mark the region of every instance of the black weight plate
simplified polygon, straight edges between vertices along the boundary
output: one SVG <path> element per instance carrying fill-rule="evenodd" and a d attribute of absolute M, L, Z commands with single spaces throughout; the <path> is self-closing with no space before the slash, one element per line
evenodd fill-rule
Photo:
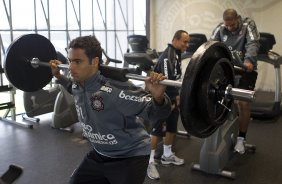
<path fill-rule="evenodd" d="M 193 55 L 188 65 L 183 79 L 181 93 L 180 112 L 183 125 L 186 130 L 189 134 L 201 138 L 209 137 L 222 123 L 227 117 L 227 115 L 218 105 L 216 101 L 221 97 L 216 96 L 212 91 L 215 87 L 217 78 L 224 83 L 224 76 L 227 72 L 226 83 L 220 87 L 223 88 L 229 81 L 232 86 L 233 85 L 234 79 L 234 71 L 231 62 L 232 58 L 231 53 L 227 47 L 223 43 L 214 41 L 208 41 L 200 46 Z M 220 116 L 220 112 L 224 112 L 223 116 Z M 222 58 L 227 58 L 223 60 Z"/>
<path fill-rule="evenodd" d="M 199 82 L 201 85 L 197 96 L 199 105 L 200 114 L 202 114 L 205 121 L 212 126 L 218 126 L 222 125 L 225 121 L 233 103 L 233 99 L 225 98 L 225 92 L 226 88 L 230 83 L 233 87 L 234 81 L 234 74 L 232 68 L 233 68 L 229 60 L 225 58 L 221 58 L 215 62 L 207 62 L 205 66 L 202 69 L 200 75 Z"/>
<path fill-rule="evenodd" d="M 52 59 L 57 59 L 57 54 L 55 49 L 51 42 L 45 37 L 41 35 L 37 34 L 26 34 L 28 35 L 23 35 L 18 38 L 11 43 L 7 50 L 4 63 L 4 68 L 7 78 L 11 84 L 17 88 L 26 92 L 32 92 L 41 89 L 45 86 L 51 81 L 52 75 L 50 67 L 43 67 L 33 68 L 29 61 L 33 58 L 38 58 L 43 62 L 48 62 Z"/>

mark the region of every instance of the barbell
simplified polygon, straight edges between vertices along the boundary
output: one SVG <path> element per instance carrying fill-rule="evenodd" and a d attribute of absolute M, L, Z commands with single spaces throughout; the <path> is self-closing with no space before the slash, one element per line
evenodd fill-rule
<path fill-rule="evenodd" d="M 204 138 L 209 136 L 225 122 L 232 107 L 234 99 L 246 101 L 252 101 L 255 97 L 255 91 L 233 88 L 235 77 L 231 54 L 229 50 L 223 43 L 212 41 L 208 41 L 200 46 L 193 55 L 186 69 L 183 81 L 164 80 L 159 83 L 176 88 L 181 88 L 181 92 L 180 113 L 183 125 L 187 132 L 192 135 L 200 138 Z M 48 84 L 53 77 L 49 65 L 49 61 L 58 57 L 55 49 L 51 42 L 43 36 L 38 34 L 28 34 L 21 36 L 11 43 L 7 50 L 4 63 L 4 68 L 6 76 L 10 83 L 15 87 L 21 90 L 28 92 L 39 90 Z M 100 65 L 101 74 L 108 78 L 112 78 L 116 80 L 125 81 L 129 79 L 141 80 L 144 81 L 146 77 L 144 76 L 131 73 L 126 69 Z M 61 69 L 68 69 L 70 65 L 64 64 L 57 66 Z"/>

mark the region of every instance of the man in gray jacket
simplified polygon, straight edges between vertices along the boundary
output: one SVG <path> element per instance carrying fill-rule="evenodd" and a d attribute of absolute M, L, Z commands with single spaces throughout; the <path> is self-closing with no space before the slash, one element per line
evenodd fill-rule
<path fill-rule="evenodd" d="M 211 37 L 211 40 L 220 41 L 226 44 L 234 56 L 234 54 L 240 57 L 240 62 L 234 57 L 234 64 L 243 67 L 246 71 L 242 75 L 238 84 L 236 87 L 249 90 L 254 90 L 257 77 L 257 56 L 259 49 L 259 40 L 260 36 L 254 21 L 248 17 L 244 18 L 237 14 L 236 10 L 232 9 L 226 9 L 223 14 L 223 22 L 218 25 L 214 30 Z M 239 133 L 237 139 L 237 143 L 234 149 L 238 152 L 242 154 L 245 152 L 245 145 L 244 147 L 248 127 L 250 120 L 250 102 L 238 101 L 239 119 Z"/>
<path fill-rule="evenodd" d="M 59 83 L 63 85 L 73 95 L 79 119 L 83 129 L 83 135 L 88 138 L 93 148 L 85 157 L 81 164 L 74 172 L 69 183 L 75 184 L 79 183 L 120 184 L 142 184 L 146 175 L 146 170 L 148 165 L 150 150 L 150 137 L 140 119 L 142 118 L 150 122 L 155 123 L 167 117 L 170 113 L 171 104 L 169 99 L 165 94 L 166 87 L 158 82 L 167 78 L 161 74 L 153 72 L 145 79 L 146 88 L 150 93 L 134 86 L 128 86 L 122 85 L 118 82 L 104 77 L 99 70 L 102 53 L 102 49 L 99 42 L 95 36 L 83 36 L 72 40 L 68 46 L 68 52 L 69 68 L 72 79 L 67 78 L 61 75 L 57 65 L 61 63 L 57 60 L 51 60 L 50 63 L 53 75 L 57 78 Z"/>

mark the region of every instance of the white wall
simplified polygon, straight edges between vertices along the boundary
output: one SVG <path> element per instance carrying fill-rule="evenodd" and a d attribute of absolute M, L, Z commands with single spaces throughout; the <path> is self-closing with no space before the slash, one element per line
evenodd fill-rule
<path fill-rule="evenodd" d="M 282 1 L 278 0 L 203 0 L 151 0 L 151 25 L 150 35 L 151 33 L 150 47 L 160 51 L 162 51 L 171 40 L 175 31 L 182 28 L 190 33 L 204 33 L 209 38 L 212 31 L 218 23 L 222 21 L 222 14 L 225 9 L 230 8 L 234 8 L 243 17 L 247 16 L 253 18 L 256 22 L 259 32 L 269 32 L 275 35 L 276 41 L 277 42 L 273 49 L 276 52 L 282 55 Z M 257 83 L 257 88 L 260 88 L 273 91 L 275 84 L 274 71 L 271 65 L 259 62 L 259 75 Z"/>

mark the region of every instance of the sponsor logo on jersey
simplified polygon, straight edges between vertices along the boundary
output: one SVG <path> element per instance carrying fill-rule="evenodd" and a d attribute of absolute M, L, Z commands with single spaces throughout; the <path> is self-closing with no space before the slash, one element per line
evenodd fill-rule
<path fill-rule="evenodd" d="M 100 89 L 100 90 L 105 92 L 110 93 L 112 92 L 112 88 L 107 86 L 102 86 Z"/>
<path fill-rule="evenodd" d="M 74 89 L 78 88 L 78 85 L 74 83 L 72 83 L 72 89 Z"/>
<path fill-rule="evenodd" d="M 168 59 L 166 57 L 164 60 L 164 75 L 168 77 L 168 65 L 167 67 L 168 63 Z"/>
<path fill-rule="evenodd" d="M 151 101 L 151 97 L 143 96 L 143 97 L 131 95 L 126 95 L 123 90 L 122 90 L 119 95 L 119 98 L 132 101 L 141 102 L 147 101 Z"/>
<path fill-rule="evenodd" d="M 92 109 L 99 112 L 99 111 L 104 110 L 104 105 L 102 101 L 103 101 L 103 98 L 98 96 L 92 96 L 90 100 L 91 100 L 91 105 Z"/>
<path fill-rule="evenodd" d="M 95 132 L 94 134 L 92 127 L 89 125 L 82 123 L 81 122 L 83 129 L 83 136 L 88 138 L 90 142 L 98 144 L 102 144 L 113 145 L 118 143 L 118 142 L 113 134 L 102 134 L 99 132 Z"/>
<path fill-rule="evenodd" d="M 226 42 L 226 41 L 228 37 L 227 35 L 224 35 L 222 41 L 225 42 Z"/>

